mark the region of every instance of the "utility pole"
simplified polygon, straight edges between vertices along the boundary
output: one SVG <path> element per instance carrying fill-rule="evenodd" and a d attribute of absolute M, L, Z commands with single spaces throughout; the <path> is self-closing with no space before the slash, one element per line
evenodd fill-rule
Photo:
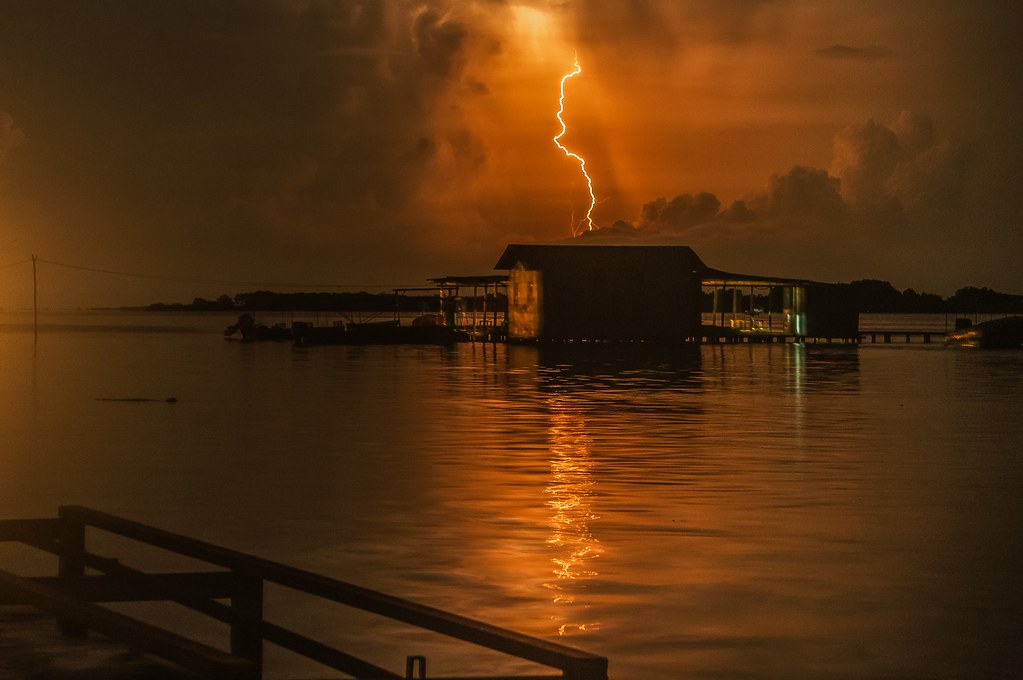
<path fill-rule="evenodd" d="M 33 297 L 34 319 L 34 338 L 36 342 L 38 339 L 38 307 L 37 284 L 37 257 L 34 253 L 31 257 L 32 262 L 33 280 Z"/>

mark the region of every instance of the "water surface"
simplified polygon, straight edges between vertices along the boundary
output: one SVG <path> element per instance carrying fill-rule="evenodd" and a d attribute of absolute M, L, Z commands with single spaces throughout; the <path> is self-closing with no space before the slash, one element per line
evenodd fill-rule
<path fill-rule="evenodd" d="M 951 350 L 937 345 L 736 345 L 651 351 L 640 346 L 547 347 L 464 345 L 454 347 L 292 347 L 286 344 L 244 344 L 217 337 L 233 317 L 220 315 L 93 313 L 44 315 L 37 340 L 25 315 L 0 314 L 0 517 L 52 516 L 59 504 L 84 504 L 605 655 L 617 680 L 660 678 L 922 678 L 1015 677 L 1022 660 L 1014 625 L 1023 613 L 1021 593 L 1023 352 Z M 327 607 L 285 592 L 270 592 L 267 614 L 400 672 L 406 654 L 428 654 L 431 675 L 540 670 Z M 269 652 L 270 677 L 327 676 L 284 653 Z M 172 613 L 177 624 L 217 642 L 223 631 Z M 3 556 L 22 571 L 50 567 L 7 547 Z M 114 545 L 144 567 L 170 560 Z"/>

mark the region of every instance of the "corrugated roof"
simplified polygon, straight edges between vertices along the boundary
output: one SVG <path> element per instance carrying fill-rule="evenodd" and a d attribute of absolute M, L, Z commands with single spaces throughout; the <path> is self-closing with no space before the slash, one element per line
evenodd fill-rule
<path fill-rule="evenodd" d="M 818 282 L 806 279 L 767 276 L 751 274 L 728 272 L 712 268 L 705 268 L 702 277 L 704 285 L 719 285 L 723 284 L 741 286 L 765 286 L 781 284 L 786 285 L 798 285 L 813 284 Z"/>
<path fill-rule="evenodd" d="M 751 285 L 755 286 L 784 284 L 795 285 L 816 283 L 807 279 L 767 276 L 755 274 L 729 272 L 706 266 L 690 246 L 641 245 L 623 245 L 509 244 L 494 268 L 510 270 L 520 263 L 530 268 L 542 269 L 585 260 L 589 262 L 598 261 L 619 262 L 624 259 L 643 258 L 655 266 L 665 264 L 698 273 L 705 285 Z"/>
<path fill-rule="evenodd" d="M 509 270 L 515 267 L 520 262 L 528 267 L 541 268 L 556 266 L 573 262 L 615 261 L 630 260 L 641 258 L 655 264 L 659 263 L 688 268 L 691 272 L 707 269 L 694 251 L 689 246 L 676 246 L 566 245 L 562 244 L 552 245 L 509 244 L 494 268 Z"/>
<path fill-rule="evenodd" d="M 506 284 L 508 280 L 508 275 L 474 275 L 470 276 L 448 276 L 432 278 L 427 280 L 438 285 L 495 285 Z"/>

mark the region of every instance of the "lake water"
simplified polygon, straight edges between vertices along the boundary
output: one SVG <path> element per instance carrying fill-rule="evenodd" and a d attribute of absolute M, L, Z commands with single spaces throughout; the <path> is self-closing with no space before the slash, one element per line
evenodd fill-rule
<path fill-rule="evenodd" d="M 59 504 L 83 504 L 604 655 L 615 680 L 690 678 L 1018 678 L 1023 659 L 1016 626 L 1023 616 L 1023 352 L 950 349 L 934 345 L 731 345 L 652 351 L 629 346 L 557 347 L 462 345 L 453 348 L 396 346 L 294 348 L 288 344 L 244 344 L 219 337 L 232 315 L 75 313 L 44 315 L 35 341 L 29 314 L 6 312 L 0 320 L 0 518 L 54 516 Z M 267 616 L 400 672 L 407 654 L 427 654 L 432 675 L 532 672 L 543 670 L 317 603 L 276 590 L 268 593 Z M 270 648 L 268 677 L 329 677 L 329 673 Z M 0 567 L 41 574 L 53 563 L 5 545 Z M 172 623 L 220 645 L 224 631 L 173 611 Z M 127 562 L 159 567 L 172 559 L 122 549 Z M 920 319 L 873 318 L 894 328 Z"/>

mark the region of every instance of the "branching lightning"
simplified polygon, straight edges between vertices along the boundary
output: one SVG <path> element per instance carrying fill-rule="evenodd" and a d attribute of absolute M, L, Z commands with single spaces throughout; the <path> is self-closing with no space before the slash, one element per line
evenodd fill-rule
<path fill-rule="evenodd" d="M 592 220 L 592 213 L 596 204 L 596 198 L 594 193 L 592 180 L 587 172 L 585 159 L 579 155 L 568 150 L 559 140 L 567 133 L 567 127 L 562 117 L 564 110 L 565 86 L 566 81 L 582 72 L 581 67 L 576 57 L 573 71 L 563 76 L 560 82 L 560 88 L 559 109 L 556 115 L 562 130 L 552 139 L 557 147 L 563 151 L 565 155 L 576 160 L 587 183 L 588 190 L 591 201 L 584 220 L 580 220 L 578 225 L 572 217 L 572 226 L 573 236 L 577 236 L 584 231 L 592 231 L 598 228 Z M 585 223 L 585 229 L 581 228 Z"/>

